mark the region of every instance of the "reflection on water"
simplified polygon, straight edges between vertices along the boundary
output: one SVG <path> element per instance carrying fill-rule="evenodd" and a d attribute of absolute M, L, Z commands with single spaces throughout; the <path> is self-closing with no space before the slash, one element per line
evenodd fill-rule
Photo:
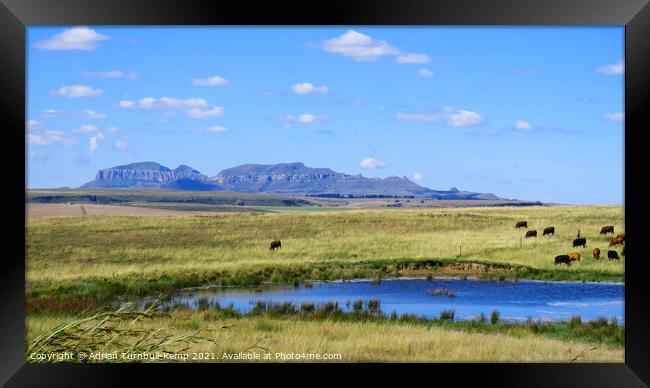
<path fill-rule="evenodd" d="M 173 297 L 170 304 L 183 304 L 196 310 L 200 299 L 225 306 L 231 305 L 241 312 L 248 312 L 257 301 L 276 303 L 291 302 L 298 307 L 304 302 L 319 304 L 327 302 L 337 302 L 343 311 L 352 311 L 354 301 L 376 299 L 380 300 L 380 309 L 385 314 L 413 314 L 436 319 L 443 310 L 455 310 L 455 319 L 464 320 L 476 318 L 482 313 L 488 316 L 494 310 L 499 310 L 501 321 L 524 321 L 528 319 L 547 321 L 567 320 L 574 316 L 580 316 L 583 321 L 599 318 L 616 319 L 620 324 L 624 324 L 624 285 L 620 283 L 553 282 L 531 281 L 503 282 L 436 278 L 431 280 L 419 279 L 398 279 L 384 280 L 379 284 L 373 284 L 369 281 L 316 282 L 309 286 L 289 287 L 217 288 L 187 291 Z"/>

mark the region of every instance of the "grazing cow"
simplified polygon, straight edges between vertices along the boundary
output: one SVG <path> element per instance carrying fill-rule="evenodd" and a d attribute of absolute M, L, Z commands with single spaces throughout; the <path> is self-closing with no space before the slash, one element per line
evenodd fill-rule
<path fill-rule="evenodd" d="M 580 261 L 580 253 L 578 252 L 569 252 L 568 255 L 571 261 Z"/>
<path fill-rule="evenodd" d="M 601 229 L 600 234 L 614 233 L 614 226 L 603 226 Z"/>
<path fill-rule="evenodd" d="M 280 248 L 281 248 L 281 241 L 279 240 L 274 240 L 276 241 L 272 241 L 270 245 L 270 250 L 274 250 Z"/>
<path fill-rule="evenodd" d="M 608 259 L 611 260 L 618 260 L 620 259 L 617 252 L 614 250 L 608 250 Z"/>
<path fill-rule="evenodd" d="M 620 234 L 619 234 L 611 240 L 609 246 L 612 246 L 624 244 L 625 240 L 625 235 L 626 234 L 622 233 Z"/>
<path fill-rule="evenodd" d="M 528 227 L 527 222 L 528 221 L 518 221 L 517 220 L 515 228 L 516 227 L 517 228 L 526 228 Z"/>
<path fill-rule="evenodd" d="M 533 237 L 537 237 L 537 231 L 535 230 L 530 230 L 526 232 L 525 237 L 526 238 Z"/>
<path fill-rule="evenodd" d="M 571 263 L 571 261 L 568 255 L 560 255 L 555 257 L 555 265 L 561 264 L 565 264 L 570 265 Z"/>
<path fill-rule="evenodd" d="M 543 231 L 543 235 L 554 235 L 555 229 L 554 227 L 545 227 Z"/>
<path fill-rule="evenodd" d="M 586 248 L 586 239 L 584 238 L 578 238 L 573 240 L 573 247 L 582 246 L 584 247 L 582 248 Z"/>
<path fill-rule="evenodd" d="M 592 252 L 593 254 L 594 259 L 598 259 L 600 258 L 600 254 L 601 252 L 599 248 L 594 248 Z"/>

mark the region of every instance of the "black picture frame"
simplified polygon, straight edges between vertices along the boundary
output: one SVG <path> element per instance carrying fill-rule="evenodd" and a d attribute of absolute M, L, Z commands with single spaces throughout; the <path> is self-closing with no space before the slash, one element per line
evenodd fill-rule
<path fill-rule="evenodd" d="M 199 377 L 205 377 L 214 383 L 223 383 L 224 374 L 244 379 L 247 384 L 253 379 L 272 381 L 275 376 L 286 376 L 279 382 L 292 382 L 285 377 L 298 369 L 309 372 L 312 380 L 335 384 L 343 380 L 340 369 L 347 370 L 369 382 L 375 379 L 402 379 L 409 374 L 418 373 L 437 383 L 440 375 L 452 376 L 454 384 L 471 382 L 491 386 L 530 386 L 640 387 L 650 385 L 650 292 L 647 259 L 642 258 L 641 245 L 643 213 L 643 129 L 647 129 L 650 109 L 650 44 L 650 7 L 647 0 L 459 0 L 453 1 L 391 0 L 322 0 L 306 2 L 254 2 L 227 0 L 130 0 L 0 0 L 0 112 L 6 141 L 2 156 L 5 167 L 3 197 L 10 216 L 5 223 L 5 246 L 1 270 L 2 312 L 0 316 L 0 347 L 3 351 L 0 363 L 0 382 L 9 386 L 109 386 L 129 384 L 140 373 L 168 382 L 181 373 L 186 386 Z M 628 256 L 634 258 L 626 262 L 625 277 L 625 364 L 477 364 L 357 365 L 250 365 L 242 364 L 210 365 L 126 365 L 104 364 L 87 365 L 25 364 L 25 310 L 24 305 L 25 277 L 24 212 L 18 204 L 25 200 L 25 32 L 27 26 L 48 25 L 374 25 L 625 25 L 625 54 L 625 213 Z M 608 150 L 594 150 L 594 159 L 577 163 L 598 163 L 597 154 Z M 246 373 L 250 368 L 264 369 L 258 373 Z"/>

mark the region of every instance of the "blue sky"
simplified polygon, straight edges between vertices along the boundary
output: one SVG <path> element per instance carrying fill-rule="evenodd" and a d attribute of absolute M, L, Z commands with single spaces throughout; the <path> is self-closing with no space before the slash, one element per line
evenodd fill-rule
<path fill-rule="evenodd" d="M 429 188 L 490 192 L 503 197 L 564 203 L 589 204 L 623 203 L 624 173 L 624 27 L 368 27 L 361 26 L 268 28 L 236 27 L 60 27 L 28 27 L 27 68 L 27 181 L 30 188 L 78 186 L 92 179 L 98 169 L 139 161 L 156 161 L 171 168 L 185 163 L 212 177 L 222 169 L 245 163 L 303 162 L 309 166 L 372 177 L 403 176 Z"/>

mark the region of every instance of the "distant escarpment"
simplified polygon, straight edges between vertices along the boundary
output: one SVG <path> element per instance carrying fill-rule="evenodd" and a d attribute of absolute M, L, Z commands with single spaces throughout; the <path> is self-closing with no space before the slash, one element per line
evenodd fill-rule
<path fill-rule="evenodd" d="M 247 164 L 225 169 L 213 177 L 209 177 L 188 166 L 182 165 L 173 170 L 154 162 L 141 162 L 100 170 L 93 181 L 87 183 L 80 187 L 86 189 L 108 189 L 119 188 L 142 189 L 204 190 L 213 190 L 249 193 L 263 193 L 323 197 L 411 197 L 415 198 L 495 200 L 499 198 L 493 194 L 463 191 L 453 188 L 449 190 L 433 190 L 419 185 L 405 177 L 392 176 L 385 178 L 368 178 L 359 174 L 353 175 L 337 172 L 327 168 L 312 168 L 298 162 L 267 165 Z"/>

